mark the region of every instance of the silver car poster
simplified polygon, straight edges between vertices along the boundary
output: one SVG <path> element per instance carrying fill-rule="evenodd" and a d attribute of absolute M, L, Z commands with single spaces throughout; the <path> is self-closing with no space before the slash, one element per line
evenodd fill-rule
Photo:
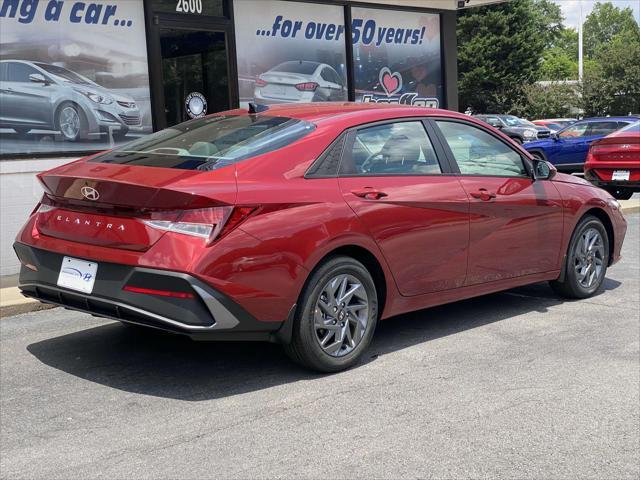
<path fill-rule="evenodd" d="M 143 1 L 117 0 L 87 2 L 64 0 L 0 0 L 0 155 L 86 151 L 105 149 L 151 132 L 152 125 Z"/>
<path fill-rule="evenodd" d="M 253 101 L 263 104 L 322 101 L 347 101 L 346 62 L 343 7 L 317 4 L 264 0 L 235 0 L 234 7 L 240 102 L 241 106 L 246 108 L 248 102 Z"/>
<path fill-rule="evenodd" d="M 290 102 L 335 101 L 346 100 L 348 96 L 345 47 L 345 33 L 343 7 L 338 6 L 265 0 L 237 0 L 234 4 L 240 97 L 241 105 L 245 106 L 250 101 L 265 104 Z M 408 104 L 418 106 L 437 107 L 441 104 L 443 92 L 442 80 L 440 18 L 438 14 L 398 10 L 352 7 L 352 35 L 356 100 L 364 102 Z"/>

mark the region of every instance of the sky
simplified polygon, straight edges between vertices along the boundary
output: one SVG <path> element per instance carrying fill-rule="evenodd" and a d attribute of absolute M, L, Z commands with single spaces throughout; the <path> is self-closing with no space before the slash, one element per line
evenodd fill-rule
<path fill-rule="evenodd" d="M 565 19 L 564 25 L 577 28 L 580 16 L 580 5 L 582 2 L 583 21 L 591 11 L 597 0 L 552 0 L 562 8 L 562 12 Z M 616 6 L 620 8 L 630 7 L 633 9 L 636 20 L 640 24 L 640 0 L 609 0 Z M 603 3 L 607 0 L 602 0 Z"/>

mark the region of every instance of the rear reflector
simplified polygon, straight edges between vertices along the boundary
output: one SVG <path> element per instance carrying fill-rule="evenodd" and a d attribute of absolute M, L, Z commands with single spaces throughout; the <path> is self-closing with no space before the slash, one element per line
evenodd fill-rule
<path fill-rule="evenodd" d="M 123 290 L 128 292 L 144 294 L 175 298 L 186 299 L 191 299 L 195 298 L 194 294 L 186 292 L 170 291 L 145 288 L 132 286 L 123 286 Z"/>

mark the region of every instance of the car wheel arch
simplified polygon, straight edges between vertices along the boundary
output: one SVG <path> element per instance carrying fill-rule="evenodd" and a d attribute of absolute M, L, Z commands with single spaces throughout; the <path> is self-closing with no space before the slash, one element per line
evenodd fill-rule
<path fill-rule="evenodd" d="M 546 154 L 541 150 L 539 149 L 531 149 L 533 150 L 528 150 L 528 151 L 532 156 L 539 155 L 543 160 L 548 161 L 547 158 Z"/>
<path fill-rule="evenodd" d="M 574 226 L 574 229 L 583 218 L 588 215 L 594 216 L 600 220 L 604 226 L 608 237 L 609 243 L 609 266 L 613 258 L 615 241 L 614 235 L 613 224 L 609 216 L 605 210 L 601 208 L 597 207 L 592 207 L 583 213 L 578 220 Z"/>
<path fill-rule="evenodd" d="M 346 256 L 355 259 L 364 265 L 372 276 L 378 295 L 378 313 L 381 317 L 387 303 L 389 285 L 389 281 L 393 282 L 380 259 L 366 247 L 352 243 L 336 246 L 334 246 L 315 261 L 298 293 L 298 297 L 302 294 L 316 269 L 317 269 L 329 259 L 338 256 Z"/>
<path fill-rule="evenodd" d="M 562 255 L 562 265 L 559 279 L 563 280 L 566 274 L 567 260 L 566 262 L 570 242 L 575 230 L 585 216 L 593 216 L 601 221 L 607 234 L 609 243 L 609 264 L 610 266 L 613 258 L 615 242 L 613 224 L 607 213 L 604 209 L 597 207 L 592 207 L 587 209 L 577 216 L 571 227 L 570 233 L 566 241 L 566 245 L 563 246 L 564 250 Z"/>
<path fill-rule="evenodd" d="M 71 105 L 77 109 L 81 116 L 81 121 L 84 122 L 84 125 L 81 124 L 80 139 L 82 139 L 83 135 L 86 135 L 88 127 L 88 120 L 87 115 L 83 106 L 79 103 L 73 100 L 65 99 L 58 104 L 54 111 L 53 126 L 57 129 L 58 116 L 62 108 L 67 105 Z"/>

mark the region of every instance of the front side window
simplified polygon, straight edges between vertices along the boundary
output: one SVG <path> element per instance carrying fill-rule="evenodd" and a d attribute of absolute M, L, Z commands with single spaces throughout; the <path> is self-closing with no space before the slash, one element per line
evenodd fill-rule
<path fill-rule="evenodd" d="M 477 127 L 462 123 L 445 121 L 436 121 L 438 126 L 444 137 L 462 174 L 467 175 L 503 176 L 512 177 L 527 176 L 527 172 L 520 154 L 498 139 Z"/>
<path fill-rule="evenodd" d="M 12 82 L 27 83 L 31 81 L 28 75 L 40 73 L 37 70 L 29 65 L 22 63 L 14 62 L 8 64 L 7 73 L 7 81 Z"/>
<path fill-rule="evenodd" d="M 422 123 L 418 121 L 412 122 L 401 122 L 381 125 L 360 129 L 355 136 L 351 151 L 346 154 L 341 166 L 341 175 L 371 175 L 375 176 L 394 175 L 429 175 L 438 174 L 442 172 L 432 145 Z"/>
<path fill-rule="evenodd" d="M 314 130 L 315 126 L 309 122 L 285 117 L 255 116 L 237 115 L 239 116 L 212 116 L 186 122 L 134 141 L 94 158 L 90 162 L 121 164 L 207 171 L 214 170 L 253 157 L 280 149 L 298 140 Z"/>

